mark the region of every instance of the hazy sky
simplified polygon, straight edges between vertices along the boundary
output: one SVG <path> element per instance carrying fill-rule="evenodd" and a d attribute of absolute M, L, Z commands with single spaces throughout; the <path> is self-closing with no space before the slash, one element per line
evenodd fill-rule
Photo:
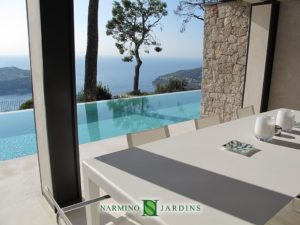
<path fill-rule="evenodd" d="M 25 0 L 0 0 L 0 55 L 28 55 L 28 46 L 26 12 Z"/>
<path fill-rule="evenodd" d="M 203 25 L 201 21 L 193 21 L 188 24 L 187 29 L 184 33 L 180 33 L 181 19 L 176 16 L 173 12 L 179 0 L 167 0 L 169 15 L 162 20 L 163 28 L 162 32 L 158 29 L 156 30 L 156 34 L 162 45 L 163 51 L 159 53 L 151 51 L 150 56 L 179 57 L 197 58 L 202 57 L 203 33 Z M 0 0 L 0 55 L 28 55 L 28 43 L 27 32 L 26 11 L 25 0 Z M 113 38 L 106 36 L 105 31 L 106 31 L 105 26 L 107 22 L 111 17 L 112 0 L 100 0 L 99 11 L 99 54 L 107 56 L 120 56 L 114 44 L 115 42 Z M 88 5 L 88 0 L 74 0 L 75 20 L 75 35 L 76 55 L 84 55 L 86 50 L 86 36 Z"/>

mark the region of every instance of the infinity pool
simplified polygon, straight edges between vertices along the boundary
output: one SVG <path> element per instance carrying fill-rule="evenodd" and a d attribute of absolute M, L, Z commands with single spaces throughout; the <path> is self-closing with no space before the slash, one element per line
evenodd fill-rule
<path fill-rule="evenodd" d="M 79 143 L 81 144 L 95 141 L 139 131 L 156 128 L 166 125 L 172 124 L 196 118 L 200 115 L 201 91 L 189 91 L 183 92 L 125 99 L 102 101 L 94 103 L 78 104 L 77 107 L 78 121 Z M 5 113 L 0 113 L 0 160 L 6 160 L 33 154 L 37 152 L 33 110 L 24 110 Z"/>

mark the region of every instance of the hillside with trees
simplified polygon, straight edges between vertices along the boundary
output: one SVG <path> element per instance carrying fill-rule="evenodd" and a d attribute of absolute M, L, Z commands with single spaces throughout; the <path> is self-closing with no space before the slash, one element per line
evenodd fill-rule
<path fill-rule="evenodd" d="M 200 89 L 201 80 L 202 74 L 202 68 L 194 68 L 196 69 L 182 70 L 176 71 L 176 72 L 163 75 L 157 77 L 152 83 L 155 86 L 164 86 L 169 84 L 170 82 L 170 80 L 183 81 L 184 81 L 184 85 L 186 90 L 191 90 Z"/>
<path fill-rule="evenodd" d="M 28 94 L 32 92 L 32 90 L 31 75 L 29 70 L 26 70 L 20 69 L 16 67 L 3 67 L 5 68 L 0 68 L 0 95 L 11 95 Z"/>

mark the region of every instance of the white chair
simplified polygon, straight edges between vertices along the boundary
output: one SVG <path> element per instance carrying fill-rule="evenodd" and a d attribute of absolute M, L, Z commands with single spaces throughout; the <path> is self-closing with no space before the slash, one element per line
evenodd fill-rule
<path fill-rule="evenodd" d="M 168 126 L 165 126 L 165 127 L 149 130 L 144 131 L 140 132 L 127 134 L 127 140 L 129 148 L 130 148 L 144 144 L 162 139 L 170 137 Z"/>
<path fill-rule="evenodd" d="M 195 126 L 197 130 L 200 129 L 215 125 L 222 123 L 222 120 L 220 114 L 219 114 L 209 117 L 197 119 L 194 120 L 195 124 Z"/>
<path fill-rule="evenodd" d="M 48 187 L 44 186 L 46 187 L 43 187 L 44 193 L 46 197 L 49 202 L 56 210 L 56 220 L 58 225 L 71 225 L 73 224 L 70 220 L 68 213 L 75 214 L 76 211 L 77 216 L 73 217 L 73 219 L 77 220 L 76 225 L 81 219 L 87 217 L 83 215 L 82 211 L 84 211 L 85 210 L 80 210 L 78 209 L 83 209 L 86 207 L 91 207 L 93 204 L 93 207 L 97 207 L 97 204 L 94 204 L 107 199 L 111 197 L 108 195 L 103 196 L 96 199 L 89 200 L 72 205 L 62 208 L 57 203 Z M 138 222 L 133 218 L 131 218 L 131 215 L 124 215 L 113 219 L 113 221 L 105 222 L 106 225 L 142 225 Z M 86 224 L 85 221 L 84 224 Z"/>
<path fill-rule="evenodd" d="M 254 107 L 253 105 L 250 106 L 238 109 L 237 110 L 236 112 L 237 116 L 238 119 L 250 116 L 255 114 Z"/>

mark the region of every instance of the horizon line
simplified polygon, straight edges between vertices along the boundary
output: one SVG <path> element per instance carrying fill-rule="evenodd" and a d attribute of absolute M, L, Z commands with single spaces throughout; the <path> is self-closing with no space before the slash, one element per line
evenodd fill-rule
<path fill-rule="evenodd" d="M 181 56 L 183 57 L 177 56 L 143 56 L 143 58 L 166 58 L 183 59 L 198 59 L 203 60 L 203 57 L 201 56 L 197 57 Z M 29 59 L 30 59 L 30 56 L 28 55 L 22 55 L 24 54 L 16 55 L 1 55 L 0 53 L 0 57 L 25 57 Z M 99 55 L 98 58 L 103 57 L 120 58 L 121 60 L 122 56 L 112 55 Z M 75 54 L 75 57 L 85 57 L 85 55 L 79 54 Z"/>

